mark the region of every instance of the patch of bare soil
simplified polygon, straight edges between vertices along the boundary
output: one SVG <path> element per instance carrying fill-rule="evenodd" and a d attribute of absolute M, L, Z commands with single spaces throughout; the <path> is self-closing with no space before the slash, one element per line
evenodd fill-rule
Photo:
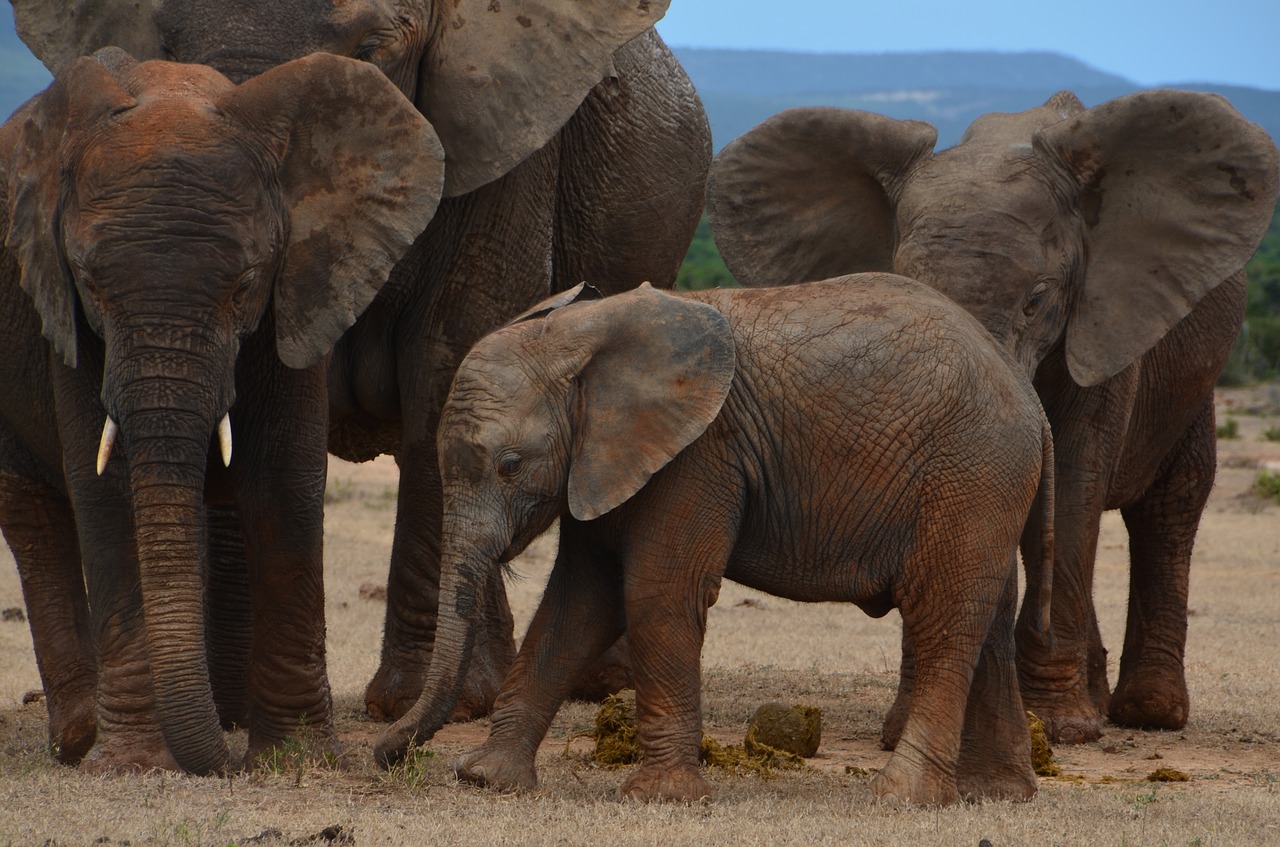
<path fill-rule="evenodd" d="M 217 779 L 158 773 L 95 777 L 53 764 L 45 750 L 45 718 L 27 625 L 16 613 L 0 619 L 0 847 L 7 844 L 579 844 L 808 844 L 1015 845 L 1245 845 L 1280 843 L 1280 505 L 1252 491 L 1259 473 L 1280 463 L 1280 443 L 1266 437 L 1280 422 L 1280 389 L 1266 387 L 1222 393 L 1218 421 L 1235 420 L 1237 437 L 1220 441 L 1218 480 L 1202 525 L 1193 564 L 1187 666 L 1192 702 L 1191 724 L 1180 732 L 1148 732 L 1109 727 L 1099 743 L 1053 750 L 1063 774 L 1040 780 L 1040 794 L 1030 803 L 984 803 L 948 809 L 885 809 L 866 801 L 865 780 L 888 759 L 878 745 L 880 723 L 896 689 L 900 631 L 895 615 L 874 621 L 849 605 L 792 603 L 727 583 L 708 618 L 702 705 L 706 731 L 723 744 L 740 744 L 754 710 L 764 702 L 802 703 L 823 709 L 822 743 L 806 768 L 761 778 L 711 770 L 716 802 L 686 806 L 643 806 L 614 799 L 625 772 L 591 765 L 589 739 L 572 737 L 593 723 L 594 705 L 571 703 L 561 709 L 539 754 L 539 789 L 522 795 L 499 795 L 457 784 L 449 763 L 484 740 L 486 721 L 448 726 L 405 766 L 384 774 L 371 765 L 371 747 L 384 726 L 363 716 L 362 689 L 377 662 L 398 471 L 389 459 L 356 466 L 333 460 L 327 497 L 326 574 L 329 667 L 344 754 L 336 767 L 308 759 L 305 740 L 285 751 L 271 770 Z M 1099 545 L 1095 597 L 1113 681 L 1123 640 L 1127 587 L 1127 544 L 1119 515 L 1106 515 Z M 533 611 L 554 555 L 554 536 L 539 539 L 514 566 L 520 576 L 509 583 L 519 632 Z M 0 564 L 0 611 L 23 607 L 15 570 L 6 550 Z M 1147 782 L 1157 770 L 1187 781 Z M 243 733 L 234 733 L 232 749 L 244 749 Z"/>

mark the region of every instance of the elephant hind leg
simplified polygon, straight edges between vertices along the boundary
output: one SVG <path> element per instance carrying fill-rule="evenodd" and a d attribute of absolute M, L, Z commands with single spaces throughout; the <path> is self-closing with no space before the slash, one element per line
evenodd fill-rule
<path fill-rule="evenodd" d="M 988 799 L 1027 800 L 1036 794 L 1038 783 L 1032 766 L 1028 720 L 1018 688 L 1014 641 L 1014 624 L 1017 600 L 1016 566 L 1011 565 L 1010 574 L 1000 598 L 999 607 L 981 652 L 967 702 L 957 773 L 957 785 L 962 797 L 969 800 Z"/>
<path fill-rule="evenodd" d="M 1211 396 L 1162 466 L 1159 477 L 1138 502 L 1121 509 L 1130 537 L 1131 579 L 1125 641 L 1117 686 L 1110 702 L 1109 719 L 1122 726 L 1165 729 L 1180 729 L 1188 722 L 1189 702 L 1184 666 L 1190 562 L 1196 532 L 1215 477 L 1216 446 L 1214 410 Z"/>
<path fill-rule="evenodd" d="M 89 635 L 89 617 L 74 519 L 68 499 L 40 484 L 7 471 L 0 473 L 0 526 L 13 552 L 18 569 L 49 717 L 49 743 L 55 757 L 64 764 L 77 764 L 94 744 L 96 733 L 94 697 L 97 681 L 96 662 Z"/>

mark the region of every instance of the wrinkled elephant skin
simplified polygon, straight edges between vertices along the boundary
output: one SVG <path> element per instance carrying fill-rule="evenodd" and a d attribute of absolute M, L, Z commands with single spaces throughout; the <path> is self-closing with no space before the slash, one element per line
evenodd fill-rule
<path fill-rule="evenodd" d="M 1031 376 L 1050 420 L 1058 459 L 1055 584 L 1051 640 L 1041 638 L 1024 613 L 1017 640 L 1023 695 L 1057 742 L 1096 740 L 1105 714 L 1121 725 L 1173 729 L 1186 725 L 1190 707 L 1183 668 L 1190 555 L 1216 467 L 1212 388 L 1241 326 L 1245 296 L 1244 265 L 1267 229 L 1277 197 L 1277 150 L 1270 137 L 1215 94 L 1150 90 L 1086 109 L 1067 91 L 1024 113 L 984 115 L 973 123 L 957 146 L 934 154 L 935 130 L 926 124 L 842 109 L 796 109 L 772 117 L 725 148 L 714 165 L 708 193 L 711 226 L 730 270 L 747 285 L 785 284 L 855 271 L 892 270 L 931 285 L 968 309 Z M 1130 536 L 1131 586 L 1124 650 L 1115 692 L 1109 691 L 1106 661 L 1091 597 L 1100 516 L 1106 509 L 1120 509 Z M 1033 532 L 1023 551 L 1030 570 L 1039 567 Z M 893 744 L 900 713 L 886 723 L 886 742 Z M 904 679 L 909 679 L 910 643 L 904 651 Z"/>
<path fill-rule="evenodd" d="M 484 334 L 552 293 L 588 280 L 615 292 L 649 281 L 660 288 L 672 286 L 699 217 L 711 151 L 709 126 L 692 84 L 651 27 L 665 12 L 668 0 L 521 0 L 517 2 L 393 0 L 14 0 L 19 34 L 49 68 L 111 43 L 140 56 L 206 64 L 239 81 L 316 50 L 359 58 L 381 69 L 435 126 L 447 154 L 446 201 L 376 301 L 338 345 L 330 371 L 331 453 L 356 462 L 393 453 L 401 471 L 381 661 L 364 698 L 371 715 L 396 718 L 416 700 L 430 659 L 438 593 L 441 494 L 434 439 L 452 374 L 470 346 Z M 510 611 L 497 581 L 458 716 L 486 714 L 514 652 Z M 588 676 L 581 693 L 591 694 L 626 671 L 625 660 Z"/>
<path fill-rule="evenodd" d="M 391 268 L 434 214 L 443 186 L 443 151 L 430 125 L 382 74 L 357 61 L 321 55 L 293 61 L 238 87 L 208 67 L 136 60 L 116 47 L 74 61 L 0 129 L 0 231 L 0 316 L 9 340 L 0 373 L 0 524 L 18 563 L 50 715 L 50 742 L 59 759 L 105 770 L 175 768 L 206 774 L 227 768 L 229 751 L 219 723 L 248 722 L 250 757 L 282 741 L 303 722 L 322 738 L 333 734 L 325 664 L 321 555 L 327 431 L 326 364 L 332 345 L 378 291 Z M 215 701 L 204 639 L 207 602 L 215 631 L 225 602 L 219 571 L 227 549 L 235 549 L 249 575 L 239 607 L 247 632 L 238 698 Z"/>
<path fill-rule="evenodd" d="M 724 577 L 795 600 L 854 602 L 877 617 L 896 607 L 919 646 L 915 693 L 898 751 L 870 786 L 881 800 L 943 805 L 967 796 L 1028 798 L 1037 790 L 1015 668 L 1016 550 L 1034 501 L 1052 497 L 1052 450 L 1047 423 L 1030 383 L 966 312 L 920 283 L 882 273 L 788 288 L 673 295 L 646 286 L 602 300 L 584 287 L 484 338 L 463 361 L 443 413 L 439 442 L 446 503 L 439 634 L 424 696 L 377 744 L 378 761 L 387 766 L 442 726 L 459 692 L 492 574 L 558 518 L 561 544 L 546 591 L 496 703 L 488 741 L 456 765 L 459 778 L 506 791 L 536 786 L 534 754 L 574 679 L 626 630 L 633 665 L 643 762 L 620 788 L 623 798 L 688 801 L 710 796 L 699 767 L 701 650 L 707 615 Z M 1032 589 L 1047 603 L 1050 574 Z"/>

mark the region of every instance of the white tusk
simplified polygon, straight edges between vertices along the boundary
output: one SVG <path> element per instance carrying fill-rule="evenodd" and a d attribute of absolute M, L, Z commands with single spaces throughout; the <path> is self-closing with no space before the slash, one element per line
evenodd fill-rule
<path fill-rule="evenodd" d="M 98 476 L 102 475 L 108 462 L 114 444 L 119 430 L 118 424 L 108 415 L 104 424 L 97 456 L 96 470 Z"/>
<path fill-rule="evenodd" d="M 232 455 L 233 444 L 231 424 L 228 412 L 221 420 L 218 425 L 218 437 L 222 460 L 225 466 L 229 467 Z"/>

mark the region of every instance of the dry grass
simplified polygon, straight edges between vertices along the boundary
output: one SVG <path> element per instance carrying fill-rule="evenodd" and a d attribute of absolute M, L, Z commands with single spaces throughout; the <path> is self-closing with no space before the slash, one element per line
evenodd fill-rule
<path fill-rule="evenodd" d="M 333 463 L 338 494 L 328 503 L 327 570 L 330 672 L 346 754 L 340 769 L 310 766 L 218 779 L 159 774 L 97 778 L 54 765 L 44 751 L 44 704 L 21 705 L 24 693 L 39 686 L 25 623 L 0 622 L 0 847 L 9 843 L 202 845 L 324 843 L 321 833 L 362 844 L 837 844 L 977 845 L 981 838 L 1002 845 L 1254 845 L 1280 842 L 1280 505 L 1248 494 L 1262 461 L 1280 461 L 1280 445 L 1261 437 L 1277 420 L 1244 413 L 1254 399 L 1236 392 L 1229 396 L 1241 437 L 1221 445 L 1219 481 L 1201 532 L 1193 574 L 1187 666 L 1193 701 L 1192 725 L 1180 733 L 1146 733 L 1110 728 L 1100 743 L 1055 751 L 1065 776 L 1041 781 L 1040 796 L 1026 804 L 990 803 L 943 810 L 879 808 L 864 798 L 865 773 L 886 761 L 875 742 L 896 683 L 899 629 L 893 617 L 873 621 L 851 606 L 793 604 L 728 584 L 711 614 L 706 649 L 703 709 L 708 731 L 721 741 L 739 743 L 753 710 L 768 699 L 805 703 L 823 708 L 823 746 L 808 768 L 761 779 L 710 771 L 716 802 L 690 806 L 642 806 L 613 799 L 624 773 L 592 767 L 584 760 L 591 742 L 565 740 L 594 719 L 592 707 L 572 703 L 561 710 L 539 759 L 541 788 L 525 796 L 496 795 L 457 785 L 447 764 L 484 737 L 484 722 L 446 728 L 419 759 L 389 775 L 375 770 L 368 752 L 381 726 L 363 718 L 359 704 L 364 683 L 377 662 L 382 604 L 359 597 L 360 584 L 385 580 L 392 516 L 387 494 L 396 484 L 394 464 L 382 461 L 358 467 Z M 1122 638 L 1127 579 L 1125 542 L 1119 517 L 1107 515 L 1100 545 L 1096 597 L 1114 674 Z M 543 538 L 516 566 L 525 576 L 511 586 L 517 617 L 526 620 L 536 602 L 555 542 Z M 22 605 L 15 568 L 0 561 L 0 609 Z M 1189 783 L 1147 783 L 1145 776 L 1160 767 L 1188 772 Z"/>

